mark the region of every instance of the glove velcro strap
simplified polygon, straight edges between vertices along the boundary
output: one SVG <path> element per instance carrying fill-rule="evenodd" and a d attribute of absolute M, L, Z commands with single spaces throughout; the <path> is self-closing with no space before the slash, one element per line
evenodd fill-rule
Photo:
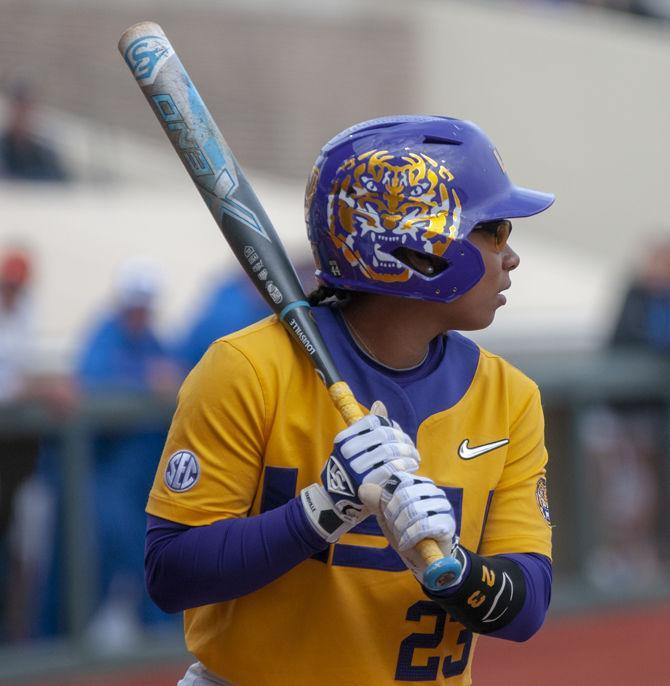
<path fill-rule="evenodd" d="M 334 543 L 345 533 L 355 526 L 359 520 L 363 507 L 344 499 L 334 502 L 330 496 L 320 484 L 312 484 L 301 491 L 300 496 L 303 507 L 315 530 L 329 543 Z"/>
<path fill-rule="evenodd" d="M 460 547 L 468 559 L 468 571 L 458 590 L 446 591 L 441 595 L 425 590 L 429 596 L 469 630 L 481 634 L 491 633 L 507 625 L 523 607 L 526 593 L 526 586 L 523 574 L 518 565 L 512 561 L 497 556 L 481 557 Z"/>

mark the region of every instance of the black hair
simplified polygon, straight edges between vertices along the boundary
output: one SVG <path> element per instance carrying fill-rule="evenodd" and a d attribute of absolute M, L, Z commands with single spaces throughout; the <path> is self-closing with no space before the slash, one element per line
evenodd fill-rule
<path fill-rule="evenodd" d="M 325 302 L 333 299 L 339 302 L 345 302 L 351 299 L 351 292 L 346 290 L 327 286 L 321 285 L 306 296 L 310 306 L 316 306 Z"/>

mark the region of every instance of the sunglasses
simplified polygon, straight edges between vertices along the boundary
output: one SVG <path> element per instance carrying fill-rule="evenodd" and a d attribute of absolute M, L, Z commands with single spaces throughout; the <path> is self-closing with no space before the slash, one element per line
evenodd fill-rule
<path fill-rule="evenodd" d="M 473 231 L 482 231 L 494 237 L 495 245 L 496 252 L 502 252 L 506 246 L 510 235 L 512 231 L 512 223 L 508 220 L 504 219 L 485 222 L 476 225 L 473 229 Z"/>

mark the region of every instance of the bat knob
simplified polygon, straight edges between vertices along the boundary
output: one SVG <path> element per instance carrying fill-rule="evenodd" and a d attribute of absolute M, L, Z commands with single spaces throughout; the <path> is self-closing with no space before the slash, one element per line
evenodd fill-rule
<path fill-rule="evenodd" d="M 439 591 L 443 590 L 456 579 L 457 579 L 461 572 L 461 565 L 455 558 L 449 557 L 445 557 L 430 564 L 426 569 L 423 576 L 423 584 L 430 590 L 435 591 Z"/>

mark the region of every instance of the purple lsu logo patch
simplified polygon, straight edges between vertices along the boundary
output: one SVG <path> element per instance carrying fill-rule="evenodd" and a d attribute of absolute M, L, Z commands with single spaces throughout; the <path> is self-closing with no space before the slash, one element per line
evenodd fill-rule
<path fill-rule="evenodd" d="M 200 474 L 200 468 L 198 458 L 193 452 L 186 450 L 181 450 L 172 454 L 169 459 L 165 470 L 164 481 L 167 487 L 174 492 L 183 492 L 191 489 L 198 481 Z"/>

